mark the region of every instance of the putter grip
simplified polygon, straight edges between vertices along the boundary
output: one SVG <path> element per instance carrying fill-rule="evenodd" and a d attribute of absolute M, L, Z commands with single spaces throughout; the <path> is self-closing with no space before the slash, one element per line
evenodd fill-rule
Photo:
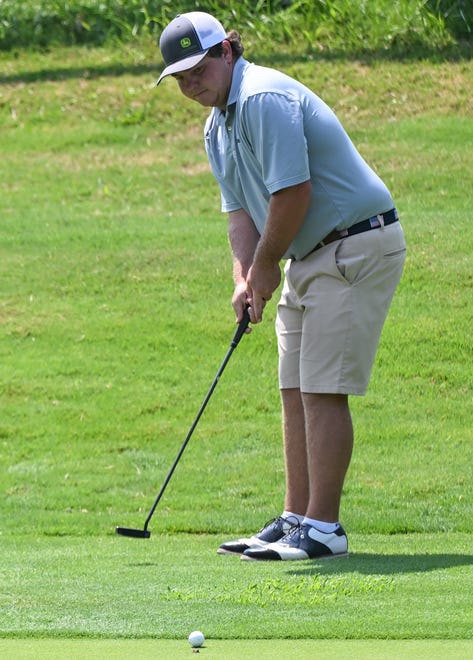
<path fill-rule="evenodd" d="M 240 341 L 248 326 L 250 322 L 250 320 L 248 308 L 245 308 L 242 319 L 239 324 L 231 343 L 232 347 L 236 347 Z"/>

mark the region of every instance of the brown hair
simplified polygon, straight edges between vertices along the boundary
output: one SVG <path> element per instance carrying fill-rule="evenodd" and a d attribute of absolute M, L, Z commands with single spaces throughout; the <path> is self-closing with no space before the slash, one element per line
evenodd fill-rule
<path fill-rule="evenodd" d="M 227 33 L 227 39 L 231 46 L 234 60 L 238 59 L 244 52 L 244 48 L 241 42 L 241 36 L 236 30 L 232 30 Z M 219 43 L 209 49 L 208 54 L 209 57 L 218 58 L 223 54 L 223 50 L 222 43 Z"/>

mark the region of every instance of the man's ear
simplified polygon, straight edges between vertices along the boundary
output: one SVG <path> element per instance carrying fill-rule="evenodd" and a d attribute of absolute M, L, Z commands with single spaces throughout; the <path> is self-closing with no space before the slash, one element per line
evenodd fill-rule
<path fill-rule="evenodd" d="M 223 40 L 222 45 L 224 53 L 224 57 L 225 61 L 231 62 L 233 58 L 232 48 L 229 40 Z"/>

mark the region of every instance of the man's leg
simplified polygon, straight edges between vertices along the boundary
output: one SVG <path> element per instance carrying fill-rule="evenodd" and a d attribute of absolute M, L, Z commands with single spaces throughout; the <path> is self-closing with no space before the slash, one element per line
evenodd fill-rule
<path fill-rule="evenodd" d="M 327 522 L 338 522 L 343 484 L 350 463 L 353 447 L 353 430 L 347 395 L 335 394 L 312 394 L 304 393 L 302 397 L 305 415 L 310 496 L 305 514 L 310 518 Z"/>
<path fill-rule="evenodd" d="M 341 496 L 344 480 L 351 458 L 353 446 L 353 430 L 347 395 L 315 394 L 301 394 L 298 389 L 282 389 L 281 393 L 283 408 L 283 425 L 286 471 L 286 491 L 285 510 L 325 522 L 338 522 Z"/>
<path fill-rule="evenodd" d="M 283 415 L 283 431 L 285 458 L 286 484 L 285 510 L 302 516 L 306 514 L 310 494 L 307 446 L 306 439 L 306 429 L 304 409 L 300 389 L 281 389 L 281 395 Z"/>

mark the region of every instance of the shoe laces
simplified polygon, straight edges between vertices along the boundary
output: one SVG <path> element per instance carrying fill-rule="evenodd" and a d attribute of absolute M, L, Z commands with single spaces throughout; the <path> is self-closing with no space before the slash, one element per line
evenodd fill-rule
<path fill-rule="evenodd" d="M 297 521 L 293 523 L 288 531 L 280 542 L 285 543 L 287 542 L 292 543 L 299 540 L 300 535 L 301 531 L 301 522 Z"/>
<path fill-rule="evenodd" d="M 259 531 L 260 532 L 264 531 L 268 527 L 272 525 L 279 526 L 283 531 L 285 522 L 290 526 L 288 530 L 285 535 L 289 533 L 294 527 L 299 527 L 300 525 L 299 521 L 293 516 L 289 516 L 287 519 L 282 516 L 278 516 L 267 521 L 264 525 Z"/>
<path fill-rule="evenodd" d="M 270 526 L 273 525 L 277 525 L 282 527 L 285 520 L 282 516 L 278 516 L 268 520 L 259 531 L 258 533 L 262 532 Z"/>

